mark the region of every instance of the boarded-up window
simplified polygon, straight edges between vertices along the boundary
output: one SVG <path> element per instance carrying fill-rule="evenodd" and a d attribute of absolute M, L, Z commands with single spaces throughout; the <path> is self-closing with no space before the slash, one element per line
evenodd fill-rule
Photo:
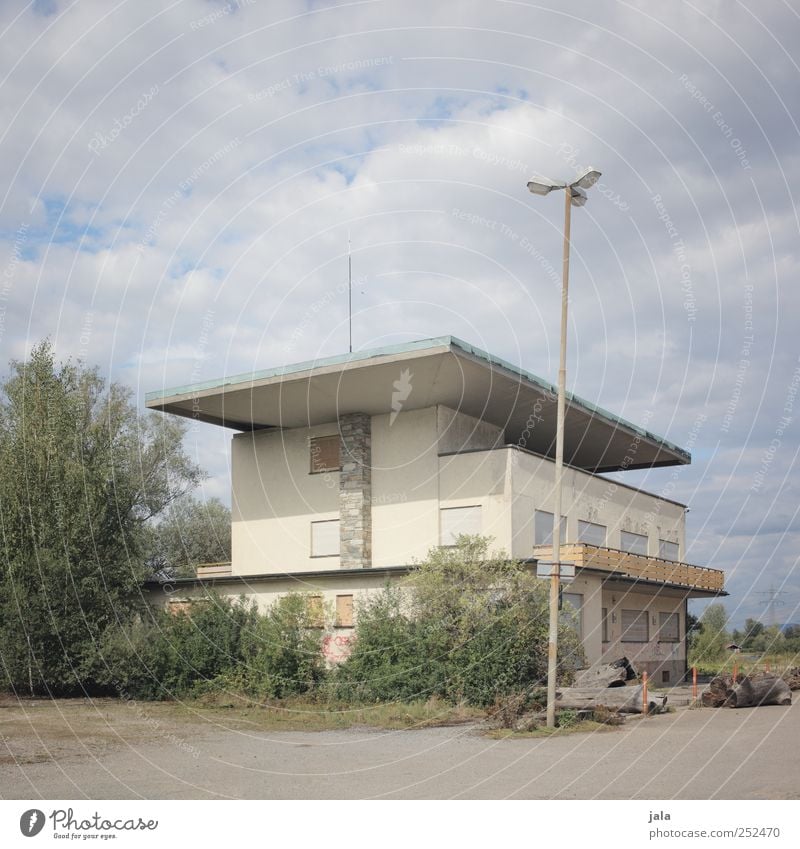
<path fill-rule="evenodd" d="M 333 520 L 317 521 L 311 522 L 311 556 L 315 557 L 338 556 L 340 551 L 339 519 Z"/>
<path fill-rule="evenodd" d="M 622 617 L 622 629 L 621 642 L 649 642 L 649 624 L 647 610 L 629 610 L 623 609 L 621 613 Z"/>
<path fill-rule="evenodd" d="M 660 613 L 659 642 L 679 642 L 679 613 L 665 613 Z"/>
<path fill-rule="evenodd" d="M 310 628 L 324 628 L 324 614 L 323 599 L 321 595 L 309 595 L 307 598 L 308 623 Z"/>
<path fill-rule="evenodd" d="M 679 544 L 675 542 L 659 539 L 659 557 L 668 560 L 675 561 L 679 561 Z"/>
<path fill-rule="evenodd" d="M 602 642 L 609 642 L 608 614 L 608 608 L 602 608 Z"/>
<path fill-rule="evenodd" d="M 312 474 L 317 473 L 340 470 L 340 445 L 339 434 L 329 436 L 318 437 L 310 439 L 310 470 Z"/>
<path fill-rule="evenodd" d="M 578 525 L 578 541 L 589 545 L 602 546 L 606 546 L 606 526 L 586 521 L 579 520 Z"/>
<path fill-rule="evenodd" d="M 540 510 L 536 510 L 534 514 L 534 545 L 551 545 L 552 541 L 554 514 L 551 512 Z M 566 517 L 562 516 L 560 528 L 560 533 L 561 545 L 565 544 L 567 525 Z"/>
<path fill-rule="evenodd" d="M 457 538 L 460 534 L 476 535 L 482 533 L 481 516 L 481 505 L 452 508 L 441 508 L 440 513 L 440 544 L 444 546 L 454 546 Z"/>
<path fill-rule="evenodd" d="M 648 553 L 648 536 L 625 531 L 621 531 L 621 550 L 632 553 L 646 556 Z"/>
<path fill-rule="evenodd" d="M 353 595 L 336 595 L 336 627 L 353 627 Z"/>
<path fill-rule="evenodd" d="M 583 595 L 578 593 L 572 593 L 562 592 L 562 621 L 575 629 L 582 640 L 583 635 L 582 623 L 583 613 Z"/>

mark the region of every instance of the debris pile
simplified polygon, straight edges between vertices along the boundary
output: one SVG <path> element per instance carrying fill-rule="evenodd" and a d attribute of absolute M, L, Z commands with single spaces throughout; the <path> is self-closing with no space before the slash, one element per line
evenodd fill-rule
<path fill-rule="evenodd" d="M 792 699 L 790 686 L 784 678 L 765 672 L 754 672 L 747 675 L 738 673 L 734 682 L 732 675 L 719 675 L 712 680 L 701 696 L 701 704 L 708 707 L 748 707 L 764 705 L 790 705 Z"/>

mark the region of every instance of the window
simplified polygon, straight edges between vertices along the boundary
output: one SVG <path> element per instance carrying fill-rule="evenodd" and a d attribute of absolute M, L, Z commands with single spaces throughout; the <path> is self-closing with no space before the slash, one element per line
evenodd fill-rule
<path fill-rule="evenodd" d="M 308 595 L 307 600 L 308 626 L 312 628 L 324 628 L 324 615 L 323 600 L 321 595 Z"/>
<path fill-rule="evenodd" d="M 316 521 L 311 522 L 311 557 L 319 557 L 338 556 L 340 552 L 339 519 L 334 520 Z"/>
<path fill-rule="evenodd" d="M 452 546 L 456 544 L 456 538 L 461 534 L 479 535 L 482 531 L 481 518 L 481 505 L 440 509 L 440 545 L 445 546 Z"/>
<path fill-rule="evenodd" d="M 336 627 L 353 627 L 353 595 L 336 595 Z"/>
<path fill-rule="evenodd" d="M 314 474 L 340 470 L 340 445 L 339 434 L 319 437 L 310 439 L 310 472 Z"/>
<path fill-rule="evenodd" d="M 624 609 L 621 611 L 622 619 L 622 631 L 621 642 L 649 642 L 649 628 L 648 615 L 646 610 L 628 610 Z"/>
<path fill-rule="evenodd" d="M 589 545 L 602 546 L 606 546 L 606 526 L 586 521 L 579 520 L 578 525 L 578 541 Z"/>
<path fill-rule="evenodd" d="M 667 670 L 663 670 L 662 673 L 662 683 L 670 683 L 670 672 Z"/>
<path fill-rule="evenodd" d="M 605 643 L 609 642 L 608 615 L 608 608 L 602 608 L 602 642 Z"/>
<path fill-rule="evenodd" d="M 552 541 L 554 514 L 543 510 L 536 510 L 534 514 L 534 545 L 551 545 Z M 566 530 L 567 526 L 566 517 L 562 516 L 560 532 L 560 540 L 562 545 L 566 543 Z"/>
<path fill-rule="evenodd" d="M 621 531 L 621 550 L 635 554 L 648 555 L 648 536 L 625 531 Z"/>
<path fill-rule="evenodd" d="M 679 642 L 679 617 L 678 613 L 666 613 L 662 612 L 659 617 L 660 619 L 659 636 L 658 638 L 659 642 Z"/>
<path fill-rule="evenodd" d="M 675 561 L 679 561 L 679 547 L 678 543 L 660 539 L 659 542 L 659 557 L 668 560 Z"/>
<path fill-rule="evenodd" d="M 581 640 L 583 636 L 582 621 L 582 615 L 583 595 L 578 593 L 572 593 L 562 592 L 562 621 L 575 629 Z"/>

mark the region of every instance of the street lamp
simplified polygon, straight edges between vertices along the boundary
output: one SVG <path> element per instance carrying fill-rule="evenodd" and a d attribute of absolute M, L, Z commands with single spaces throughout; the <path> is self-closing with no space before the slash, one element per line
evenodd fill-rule
<path fill-rule="evenodd" d="M 592 188 L 602 173 L 590 167 L 573 183 L 558 182 L 540 178 L 533 179 L 526 184 L 530 192 L 544 196 L 555 190 L 565 190 L 565 212 L 563 246 L 560 351 L 558 385 L 555 479 L 555 501 L 552 546 L 553 553 L 550 580 L 548 663 L 547 709 L 547 727 L 555 727 L 555 707 L 557 664 L 558 610 L 561 558 L 560 554 L 564 439 L 566 365 L 567 319 L 571 213 L 571 205 L 581 207 L 588 201 L 585 189 Z"/>

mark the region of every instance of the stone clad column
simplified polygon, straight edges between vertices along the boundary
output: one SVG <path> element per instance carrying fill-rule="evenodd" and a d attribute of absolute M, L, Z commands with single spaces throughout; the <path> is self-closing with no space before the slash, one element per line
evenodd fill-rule
<path fill-rule="evenodd" d="M 340 438 L 340 480 L 339 493 L 340 515 L 340 568 L 371 567 L 371 416 L 361 413 L 344 414 L 339 418 Z"/>

